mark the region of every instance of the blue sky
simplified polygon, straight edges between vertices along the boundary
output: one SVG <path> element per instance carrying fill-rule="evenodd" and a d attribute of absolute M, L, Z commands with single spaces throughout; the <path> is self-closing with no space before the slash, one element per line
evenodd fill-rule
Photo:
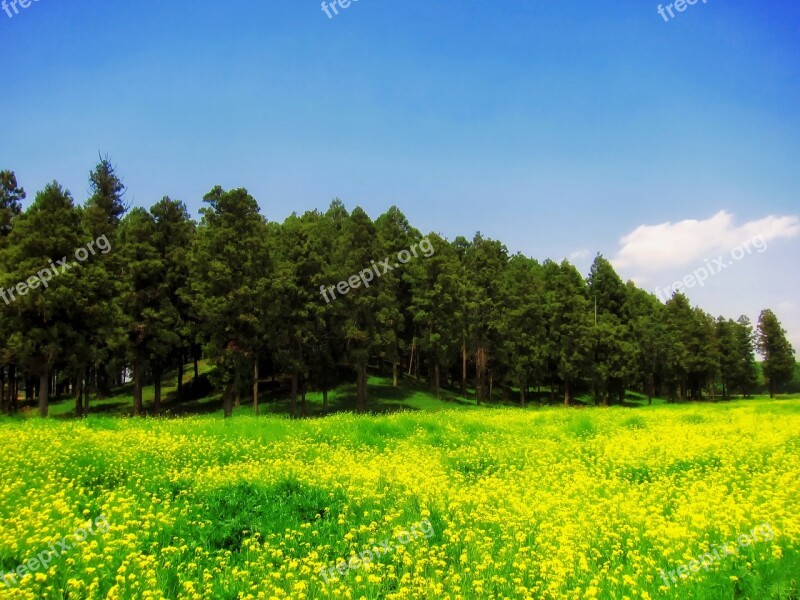
<path fill-rule="evenodd" d="M 688 295 L 712 314 L 757 316 L 760 307 L 774 307 L 800 350 L 800 231 L 795 218 L 800 212 L 800 3 L 788 0 L 760 4 L 738 0 L 707 0 L 664 22 L 652 0 L 602 2 L 359 0 L 330 20 L 316 0 L 99 3 L 86 0 L 40 0 L 10 19 L 0 11 L 3 88 L 0 111 L 5 138 L 0 149 L 0 168 L 13 168 L 30 195 L 54 178 L 85 200 L 88 173 L 101 153 L 109 155 L 123 174 L 132 204 L 149 206 L 165 194 L 184 200 L 196 215 L 202 195 L 215 185 L 248 188 L 272 221 L 313 208 L 324 209 L 337 195 L 350 207 L 359 204 L 374 216 L 396 203 L 419 229 L 438 231 L 449 237 L 479 231 L 539 259 L 571 257 L 585 271 L 598 250 L 610 258 L 631 254 L 623 239 L 644 226 L 636 240 L 671 222 L 675 243 L 697 249 L 694 255 L 669 262 L 676 247 L 664 242 L 635 261 L 620 260 L 620 272 L 649 289 L 669 284 L 713 256 L 728 252 L 737 232 L 753 234 L 753 222 L 770 230 L 769 251 L 748 256 Z M 703 244 L 716 235 L 726 243 Z M 712 219 L 722 211 L 731 218 Z"/>

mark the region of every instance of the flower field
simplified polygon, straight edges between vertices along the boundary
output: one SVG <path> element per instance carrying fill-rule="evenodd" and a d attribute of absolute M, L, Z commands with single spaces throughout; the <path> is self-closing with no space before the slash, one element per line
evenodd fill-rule
<path fill-rule="evenodd" d="M 225 421 L 212 417 L 144 421 L 95 417 L 80 422 L 0 420 L 0 448 L 5 464 L 0 503 L 0 568 L 8 574 L 103 514 L 109 526 L 55 557 L 46 569 L 33 570 L 0 587 L 0 598 L 63 599 L 486 598 L 511 599 L 656 598 L 798 598 L 800 574 L 800 406 L 797 402 L 760 400 L 725 404 L 666 406 L 636 409 L 495 409 L 357 417 L 345 414 L 310 420 L 241 417 Z M 765 523 L 771 525 L 772 539 L 761 538 L 673 581 L 667 573 Z M 407 534 L 418 523 L 429 523 L 431 535 Z M 392 552 L 380 553 L 379 541 L 393 539 Z M 370 548 L 375 560 L 353 559 Z"/>

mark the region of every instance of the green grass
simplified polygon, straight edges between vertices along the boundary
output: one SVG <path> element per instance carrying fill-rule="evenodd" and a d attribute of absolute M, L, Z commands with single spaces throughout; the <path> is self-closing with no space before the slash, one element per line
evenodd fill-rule
<path fill-rule="evenodd" d="M 484 401 L 480 407 L 476 404 L 474 389 L 467 389 L 467 398 L 446 388 L 440 389 L 440 398 L 436 398 L 425 381 L 418 381 L 414 378 L 402 377 L 399 387 L 393 387 L 389 377 L 369 376 L 368 412 L 372 414 L 387 414 L 400 411 L 436 412 L 456 408 L 467 410 L 518 407 L 518 389 L 511 388 L 508 400 L 502 400 L 500 390 L 496 390 L 492 402 Z M 220 392 L 213 392 L 202 398 L 186 401 L 177 401 L 177 370 L 165 374 L 162 383 L 162 416 L 169 417 L 203 414 L 222 416 L 222 401 Z M 306 395 L 305 417 L 319 417 L 339 412 L 356 412 L 356 384 L 343 384 L 328 393 L 328 411 L 323 410 L 322 392 L 312 391 Z M 115 390 L 109 398 L 99 399 L 93 395 L 90 401 L 90 413 L 118 417 L 131 416 L 133 411 L 133 384 L 129 382 Z M 263 384 L 259 399 L 259 413 L 263 415 L 290 415 L 290 402 L 286 387 L 273 391 L 265 391 Z M 663 398 L 653 398 L 651 405 L 646 396 L 635 392 L 627 392 L 624 407 L 641 409 L 670 408 L 686 404 L 668 403 Z M 75 418 L 75 401 L 71 396 L 51 400 L 49 410 L 50 417 L 61 419 Z M 31 418 L 39 415 L 36 400 L 29 401 L 21 400 L 18 418 Z M 241 397 L 241 406 L 234 408 L 234 416 L 252 415 L 252 400 L 250 395 Z M 151 412 L 154 395 L 153 385 L 144 385 L 143 400 L 146 414 Z M 576 398 L 573 407 L 594 407 L 592 396 L 584 395 Z M 189 362 L 184 369 L 184 386 L 190 386 L 194 379 L 193 365 Z M 213 368 L 205 361 L 199 361 L 198 369 L 201 380 L 209 374 Z M 529 400 L 526 404 L 526 410 L 538 410 L 542 404 Z M 800 398 L 800 394 L 778 395 L 778 399 Z M 584 426 L 588 434 L 591 426 L 575 425 L 578 435 Z M 543 390 L 540 397 L 547 404 L 550 395 Z M 561 406 L 563 399 L 557 394 L 555 406 Z M 769 396 L 755 396 L 752 400 L 766 400 Z M 762 410 L 769 412 L 776 409 L 771 405 Z M 301 411 L 300 394 L 296 401 Z"/>

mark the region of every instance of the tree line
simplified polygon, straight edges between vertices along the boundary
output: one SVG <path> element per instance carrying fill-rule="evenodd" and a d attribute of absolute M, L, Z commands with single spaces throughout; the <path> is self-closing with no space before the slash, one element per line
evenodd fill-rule
<path fill-rule="evenodd" d="M 221 390 L 225 416 L 246 397 L 258 413 L 260 385 L 267 375 L 286 377 L 292 415 L 304 414 L 307 391 L 321 391 L 325 410 L 329 391 L 342 383 L 356 381 L 356 410 L 368 411 L 368 369 L 388 375 L 396 387 L 401 377 L 425 378 L 438 397 L 442 385 L 482 402 L 513 398 L 524 406 L 533 396 L 571 404 L 578 394 L 589 394 L 597 405 L 623 403 L 627 389 L 676 401 L 751 394 L 757 383 L 756 348 L 763 355 L 763 374 L 773 395 L 794 376 L 795 355 L 774 312 L 763 310 L 756 331 L 748 319 L 714 318 L 677 293 L 665 303 L 617 275 L 610 262 L 598 254 L 586 279 L 568 262 L 540 261 L 509 252 L 501 242 L 477 234 L 449 241 L 434 233 L 425 236 L 435 250 L 386 273 L 373 284 L 326 303 L 318 291 L 424 239 L 395 206 L 373 221 L 359 206 L 349 212 L 337 198 L 327 210 L 293 214 L 282 223 L 267 221 L 247 190 L 216 187 L 204 196 L 199 223 L 193 220 L 183 202 L 164 197 L 148 210 L 125 205 L 125 186 L 108 159 L 102 159 L 89 176 L 89 196 L 81 206 L 56 182 L 46 185 L 23 212 L 26 195 L 12 171 L 0 171 L 0 283 L 9 292 L 47 265 L 104 236 L 111 248 L 52 278 L 46 289 L 31 289 L 0 305 L 0 403 L 5 412 L 15 411 L 21 383 L 30 397 L 38 396 L 39 414 L 45 417 L 53 394 L 74 394 L 77 415 L 88 414 L 90 391 L 103 398 L 127 371 L 133 374 L 134 414 L 143 415 L 142 386 L 151 381 L 155 388 L 153 414 L 160 412 L 163 374 L 178 368 L 178 397 L 182 394 L 184 364 L 202 357 L 211 362 L 213 383 Z"/>

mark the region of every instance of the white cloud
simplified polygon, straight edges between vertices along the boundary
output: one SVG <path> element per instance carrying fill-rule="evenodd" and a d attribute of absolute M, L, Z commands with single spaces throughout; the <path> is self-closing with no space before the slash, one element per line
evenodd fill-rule
<path fill-rule="evenodd" d="M 656 225 L 642 225 L 619 240 L 621 247 L 613 262 L 616 268 L 629 268 L 652 272 L 693 263 L 699 263 L 761 236 L 766 243 L 781 238 L 790 238 L 800 235 L 800 219 L 796 216 L 770 216 L 736 226 L 733 215 L 723 210 L 706 220 L 686 220 L 674 223 L 669 222 Z"/>
<path fill-rule="evenodd" d="M 588 257 L 590 254 L 589 250 L 585 249 L 582 249 L 577 251 L 570 254 L 568 258 L 570 262 Z"/>

